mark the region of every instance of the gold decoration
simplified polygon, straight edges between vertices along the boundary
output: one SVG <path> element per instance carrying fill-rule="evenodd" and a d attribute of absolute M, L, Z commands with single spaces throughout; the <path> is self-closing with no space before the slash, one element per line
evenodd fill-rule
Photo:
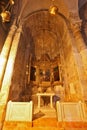
<path fill-rule="evenodd" d="M 11 5 L 14 5 L 14 1 L 12 0 L 9 1 Z"/>
<path fill-rule="evenodd" d="M 51 6 L 49 10 L 50 14 L 53 14 L 54 15 L 58 13 L 58 7 L 54 5 L 52 6 Z"/>
<path fill-rule="evenodd" d="M 8 11 L 4 11 L 1 13 L 2 21 L 3 22 L 9 22 L 10 21 L 11 13 Z"/>
<path fill-rule="evenodd" d="M 2 20 L 3 24 L 5 22 L 10 22 L 11 13 L 11 9 L 14 4 L 14 0 L 9 0 L 9 1 L 5 7 L 3 9 L 0 15 L 1 15 Z"/>

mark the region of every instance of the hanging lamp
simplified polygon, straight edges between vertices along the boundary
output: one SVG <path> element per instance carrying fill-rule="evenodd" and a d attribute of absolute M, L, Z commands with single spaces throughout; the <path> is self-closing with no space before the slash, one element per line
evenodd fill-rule
<path fill-rule="evenodd" d="M 11 11 L 10 11 L 12 6 L 14 5 L 14 1 L 13 0 L 9 0 L 9 1 L 5 7 L 4 8 L 0 15 L 1 15 L 2 21 L 3 23 L 8 22 L 10 22 L 11 15 Z"/>
<path fill-rule="evenodd" d="M 52 1 L 52 4 L 49 9 L 49 13 L 53 15 L 57 14 L 58 12 L 58 7 L 54 4 L 54 0 L 50 0 Z"/>

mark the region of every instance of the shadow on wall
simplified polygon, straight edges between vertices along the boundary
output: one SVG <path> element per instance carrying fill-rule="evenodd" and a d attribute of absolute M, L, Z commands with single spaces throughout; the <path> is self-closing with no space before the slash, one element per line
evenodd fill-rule
<path fill-rule="evenodd" d="M 32 86 L 29 84 L 27 84 L 26 87 L 19 85 L 12 85 L 10 91 L 9 96 L 9 100 L 19 102 L 19 101 L 22 102 L 27 102 L 31 101 L 32 89 L 31 91 Z"/>

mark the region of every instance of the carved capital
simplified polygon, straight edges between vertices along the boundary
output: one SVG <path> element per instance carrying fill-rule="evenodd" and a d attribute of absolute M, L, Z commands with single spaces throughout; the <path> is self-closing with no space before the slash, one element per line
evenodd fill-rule
<path fill-rule="evenodd" d="M 76 12 L 69 12 L 69 19 L 72 27 L 73 25 L 76 29 L 77 27 L 78 25 L 78 28 L 81 28 L 82 22 L 82 20 L 81 20 Z"/>
<path fill-rule="evenodd" d="M 79 18 L 78 14 L 76 13 L 78 12 L 71 11 L 73 12 L 69 12 L 69 18 L 72 20 L 78 20 Z"/>
<path fill-rule="evenodd" d="M 71 24 L 71 27 L 74 33 L 80 32 L 80 28 L 78 24 Z"/>
<path fill-rule="evenodd" d="M 13 24 L 10 28 L 10 30 L 8 36 L 11 37 L 15 32 L 17 28 L 17 26 Z"/>
<path fill-rule="evenodd" d="M 18 30 L 17 28 L 17 33 L 21 33 L 22 31 L 22 26 L 19 26 Z"/>

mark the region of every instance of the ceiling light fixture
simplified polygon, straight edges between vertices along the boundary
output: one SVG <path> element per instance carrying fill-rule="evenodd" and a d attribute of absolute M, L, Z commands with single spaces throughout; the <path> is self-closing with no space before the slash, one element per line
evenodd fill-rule
<path fill-rule="evenodd" d="M 3 11 L 1 14 L 3 24 L 5 22 L 9 22 L 10 21 L 11 13 L 8 11 Z"/>
<path fill-rule="evenodd" d="M 9 1 L 5 7 L 4 8 L 0 15 L 1 15 L 2 20 L 3 24 L 5 22 L 10 22 L 11 12 L 11 8 L 14 4 L 14 1 L 13 0 L 9 0 Z"/>
<path fill-rule="evenodd" d="M 10 5 L 14 5 L 14 1 L 12 0 L 9 1 Z"/>
<path fill-rule="evenodd" d="M 49 9 L 49 13 L 53 15 L 57 14 L 58 12 L 58 7 L 54 4 L 54 0 L 50 0 L 52 1 L 52 4 Z"/>

